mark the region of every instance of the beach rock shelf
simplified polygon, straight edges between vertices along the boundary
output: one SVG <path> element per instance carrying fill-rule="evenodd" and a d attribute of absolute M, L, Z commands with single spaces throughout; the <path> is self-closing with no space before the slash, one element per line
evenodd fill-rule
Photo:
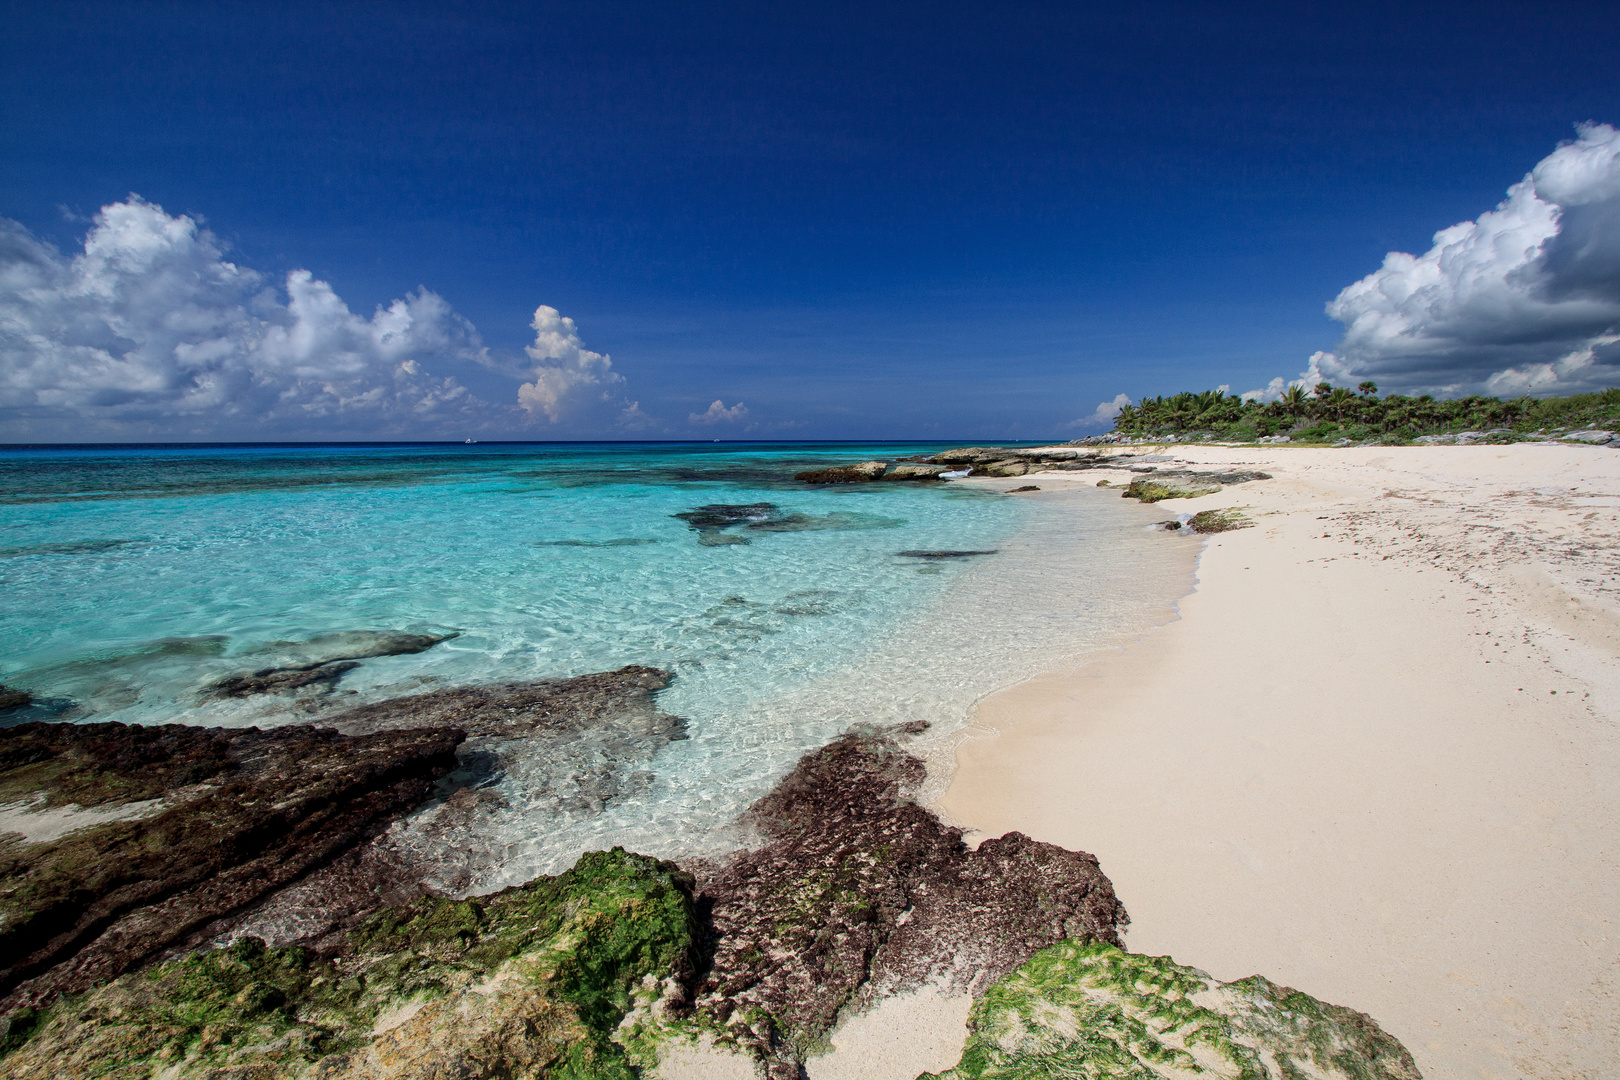
<path fill-rule="evenodd" d="M 13 809 L 4 828 L 43 829 L 33 836 L 11 832 L 0 845 L 0 1013 L 47 1003 L 61 993 L 78 993 L 174 947 L 205 940 L 210 925 L 230 917 L 373 835 L 428 797 L 436 780 L 453 770 L 462 732 L 444 726 L 355 737 L 301 725 L 271 730 L 34 723 L 0 731 L 0 798 Z M 69 831 L 76 815 L 94 824 Z"/>
<path fill-rule="evenodd" d="M 1127 914 L 1095 857 L 1011 833 L 976 846 L 914 801 L 926 768 L 905 746 L 928 725 L 856 729 L 807 756 L 739 821 L 748 849 L 685 867 L 618 849 L 588 853 L 566 872 L 474 897 L 436 887 L 450 861 L 480 847 L 481 784 L 524 752 L 559 798 L 610 799 L 686 725 L 656 707 L 668 672 L 634 666 L 572 679 L 438 690 L 353 709 L 317 728 L 299 723 L 272 731 L 31 723 L 0 732 L 0 789 L 13 833 L 0 841 L 6 876 L 0 895 L 0 1078 L 95 1077 L 117 1080 L 345 1080 L 450 1076 L 470 1080 L 623 1080 L 651 1074 L 667 1048 L 701 1040 L 775 1080 L 800 1080 L 840 1019 L 927 986 L 977 997 L 964 1055 L 947 1077 L 1211 1077 L 1415 1080 L 1409 1054 L 1367 1018 L 1254 977 L 1225 985 L 1168 960 L 1123 951 Z M 399 842 L 401 815 L 413 811 L 422 848 Z"/>
<path fill-rule="evenodd" d="M 1270 478 L 1269 474 L 1254 472 L 1201 472 L 1190 470 L 1161 470 L 1155 462 L 1170 460 L 1162 455 L 1113 453 L 1070 446 L 1017 449 L 971 446 L 889 463 L 876 461 L 798 472 L 794 479 L 813 484 L 859 483 L 881 481 L 932 481 L 949 471 L 965 469 L 974 477 L 1016 477 L 1039 471 L 1127 470 L 1153 476 L 1130 484 L 1123 495 L 1149 502 L 1170 498 L 1190 498 L 1219 491 L 1222 487 Z M 1040 490 L 1033 487 L 1019 487 L 1007 493 Z"/>

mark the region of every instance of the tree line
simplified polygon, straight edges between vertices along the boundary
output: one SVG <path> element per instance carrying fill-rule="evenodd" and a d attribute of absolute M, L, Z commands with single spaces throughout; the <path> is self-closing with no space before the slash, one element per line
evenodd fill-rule
<path fill-rule="evenodd" d="M 1558 398 L 1500 398 L 1476 396 L 1439 400 L 1428 394 L 1412 397 L 1395 394 L 1379 397 L 1377 384 L 1366 380 L 1353 390 L 1323 382 L 1308 390 L 1302 385 L 1290 386 L 1278 399 L 1265 403 L 1216 390 L 1153 397 L 1120 408 L 1113 431 L 1125 436 L 1142 437 L 1204 433 L 1216 438 L 1244 441 L 1281 434 L 1302 441 L 1336 441 L 1343 438 L 1399 442 L 1425 435 L 1474 431 L 1492 433 L 1505 440 L 1542 431 L 1620 421 L 1620 388 Z"/>

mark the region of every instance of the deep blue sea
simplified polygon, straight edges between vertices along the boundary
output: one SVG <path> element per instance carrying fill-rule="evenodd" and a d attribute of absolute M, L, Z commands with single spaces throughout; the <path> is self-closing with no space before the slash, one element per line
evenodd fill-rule
<path fill-rule="evenodd" d="M 926 452 L 956 444 L 718 444 L 707 443 L 10 448 L 0 451 L 0 681 L 41 698 L 26 718 L 238 725 L 305 721 L 354 704 L 440 686 L 573 675 L 642 663 L 676 673 L 660 705 L 690 721 L 690 738 L 663 750 L 650 790 L 575 821 L 525 818 L 521 791 L 510 792 L 511 881 L 568 863 L 580 851 L 611 842 L 674 855 L 698 851 L 799 756 L 856 723 L 929 719 L 940 745 L 935 771 L 948 769 L 948 743 L 979 696 L 1161 620 L 1186 585 L 1186 546 L 1144 528 L 1161 514 L 1070 480 L 1034 498 L 1003 494 L 1023 480 L 809 486 L 790 479 L 801 468 Z M 455 635 L 420 653 L 365 658 L 329 690 L 212 701 L 206 688 L 234 673 L 325 659 L 378 632 Z M 920 550 L 997 551 L 969 558 L 924 559 L 899 553 Z"/>

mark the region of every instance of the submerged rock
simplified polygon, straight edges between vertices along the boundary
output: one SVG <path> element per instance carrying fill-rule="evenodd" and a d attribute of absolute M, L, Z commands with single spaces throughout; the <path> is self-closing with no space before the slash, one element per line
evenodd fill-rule
<path fill-rule="evenodd" d="M 745 526 L 749 531 L 772 532 L 829 531 L 845 531 L 900 527 L 905 524 L 905 520 L 858 512 L 834 511 L 822 516 L 794 513 L 767 520 L 750 522 Z"/>
<path fill-rule="evenodd" d="M 0 1072 L 17 1080 L 74 1076 L 145 1080 L 158 1071 L 168 1080 L 304 1077 L 323 1080 L 368 1080 L 385 1077 L 630 1079 L 652 1060 L 640 1028 L 656 1028 L 655 1006 L 679 1009 L 699 939 L 688 877 L 672 864 L 617 850 L 587 854 L 569 872 L 471 901 L 431 897 L 378 912 L 328 950 L 268 947 L 252 937 L 117 980 L 89 995 L 19 1019 L 12 1032 L 22 1047 L 0 1063 Z"/>
<path fill-rule="evenodd" d="M 644 792 L 654 780 L 648 765 L 661 749 L 688 736 L 686 720 L 658 709 L 654 695 L 672 679 L 668 672 L 638 665 L 573 678 L 455 688 L 391 699 L 338 714 L 324 721 L 351 735 L 407 728 L 450 726 L 467 733 L 456 770 L 444 782 L 443 798 L 373 845 L 372 862 L 334 868 L 274 905 L 256 931 L 271 939 L 286 937 L 285 926 L 310 927 L 309 917 L 297 910 L 300 905 L 329 913 L 333 922 L 349 917 L 343 905 L 366 899 L 351 877 L 386 879 L 408 866 L 407 878 L 445 891 L 460 892 L 478 888 L 505 860 L 512 823 L 532 823 L 539 814 L 564 818 L 599 814 L 615 801 Z M 508 799 L 522 802 L 522 816 L 504 815 Z"/>
<path fill-rule="evenodd" d="M 972 550 L 923 550 L 914 549 L 897 552 L 897 556 L 902 557 L 935 560 L 961 558 L 976 556 L 998 554 L 1000 549 Z"/>
<path fill-rule="evenodd" d="M 1257 976 L 1226 984 L 1167 958 L 1129 954 L 1110 944 L 1068 942 L 1044 950 L 992 988 L 975 1005 L 969 1023 L 971 1033 L 958 1066 L 942 1074 L 927 1074 L 918 1080 L 1033 1080 L 1068 1076 L 1105 1080 L 1168 1080 L 1195 1074 L 1229 1080 L 1422 1080 L 1410 1053 L 1364 1014 L 1320 1001 Z"/>
<path fill-rule="evenodd" d="M 0 684 L 0 712 L 23 708 L 33 703 L 34 699 L 30 692 Z"/>
<path fill-rule="evenodd" d="M 887 735 L 851 733 L 803 759 L 772 793 L 754 805 L 745 819 L 766 839 L 764 845 L 700 876 L 700 902 L 710 907 L 715 948 L 708 972 L 698 986 L 697 1008 L 736 1042 L 768 1062 L 772 1076 L 793 1076 L 847 1007 L 933 982 L 976 991 L 1041 950 L 1067 938 L 1115 942 L 1128 917 L 1094 858 L 1012 833 L 969 851 L 960 833 L 907 799 L 924 777 L 924 766 Z"/>
<path fill-rule="evenodd" d="M 0 995 L 0 1014 L 44 1002 L 60 993 L 81 991 L 186 942 L 369 838 L 428 796 L 436 780 L 453 770 L 461 732 L 447 728 L 379 733 L 359 738 L 301 725 L 273 730 L 30 723 L 0 731 L 0 790 L 11 800 L 29 792 L 45 806 L 109 807 L 163 797 L 165 808 L 155 815 L 96 824 L 47 843 L 29 844 L 14 836 L 0 842 Z"/>
<path fill-rule="evenodd" d="M 206 696 L 216 698 L 238 698 L 267 693 L 294 692 L 312 686 L 320 687 L 326 692 L 330 692 L 343 675 L 361 665 L 355 661 L 340 661 L 286 667 L 261 669 L 250 674 L 231 676 L 217 682 L 208 688 Z"/>
<path fill-rule="evenodd" d="M 691 529 L 699 533 L 699 543 L 706 546 L 748 543 L 745 538 L 725 534 L 723 530 L 746 523 L 767 521 L 777 515 L 778 509 L 773 503 L 750 504 L 710 504 L 671 516 L 686 521 Z"/>
<path fill-rule="evenodd" d="M 342 631 L 318 635 L 306 641 L 277 641 L 259 648 L 257 652 L 290 654 L 300 659 L 294 662 L 227 677 L 211 685 L 204 694 L 208 698 L 239 698 L 258 694 L 294 692 L 314 685 L 329 693 L 344 674 L 360 666 L 359 659 L 421 653 L 458 634 L 418 634 L 384 631 Z"/>
<path fill-rule="evenodd" d="M 1032 492 L 1036 492 L 1041 490 L 1037 485 L 1024 485 L 1012 489 L 1008 489 L 1006 493 L 1010 494 Z"/>

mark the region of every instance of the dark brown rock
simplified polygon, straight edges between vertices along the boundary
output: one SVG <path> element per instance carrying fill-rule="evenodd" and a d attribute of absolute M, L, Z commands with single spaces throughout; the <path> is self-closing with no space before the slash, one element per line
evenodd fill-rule
<path fill-rule="evenodd" d="M 0 1014 L 105 981 L 178 945 L 367 840 L 428 796 L 436 780 L 453 770 L 461 731 L 444 728 L 346 736 L 329 729 L 299 725 L 271 730 L 30 723 L 0 732 L 0 789 L 34 791 L 47 803 L 107 806 L 164 796 L 169 804 L 154 815 L 95 825 L 45 843 L 28 843 L 14 834 L 0 842 L 0 994 Z"/>
<path fill-rule="evenodd" d="M 1037 485 L 1025 485 L 1011 489 L 1009 489 L 1006 493 L 1010 494 L 1032 492 L 1036 492 L 1041 490 Z"/>
<path fill-rule="evenodd" d="M 710 906 L 714 944 L 713 962 L 698 987 L 696 1003 L 769 1063 L 772 1076 L 792 1076 L 847 1006 L 940 980 L 953 988 L 978 990 L 1049 945 L 1069 938 L 1117 943 L 1128 918 L 1094 857 L 1011 834 L 969 850 L 958 829 L 946 827 L 931 813 L 908 800 L 926 772 L 921 761 L 903 751 L 894 739 L 893 735 L 852 733 L 803 758 L 794 771 L 744 818 L 766 839 L 764 845 L 700 876 L 700 902 Z"/>
<path fill-rule="evenodd" d="M 262 669 L 251 674 L 227 677 L 210 687 L 209 696 L 221 698 L 239 698 L 257 694 L 292 692 L 312 686 L 318 686 L 329 692 L 345 673 L 362 665 L 355 661 L 336 661 L 327 663 L 278 668 Z"/>
<path fill-rule="evenodd" d="M 885 481 L 928 481 L 938 479 L 939 475 L 947 470 L 948 466 L 933 464 L 899 464 L 889 469 L 881 478 Z"/>
<path fill-rule="evenodd" d="M 826 484 L 864 482 L 881 479 L 884 475 L 888 465 L 882 461 L 869 461 L 863 463 L 833 467 L 824 469 L 803 471 L 795 474 L 794 479 L 809 483 Z"/>
<path fill-rule="evenodd" d="M 12 709 L 24 707 L 32 703 L 34 699 L 31 694 L 25 691 L 0 684 L 0 712 Z"/>

